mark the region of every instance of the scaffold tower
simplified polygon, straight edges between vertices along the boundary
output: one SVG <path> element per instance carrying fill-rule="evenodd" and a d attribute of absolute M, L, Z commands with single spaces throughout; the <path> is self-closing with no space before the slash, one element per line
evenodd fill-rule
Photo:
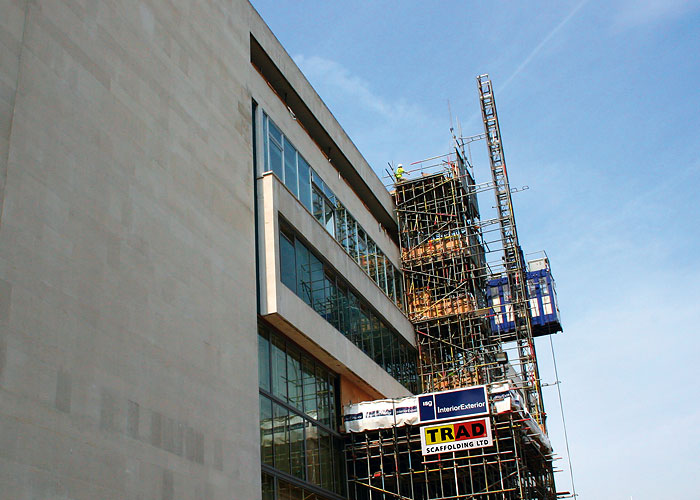
<path fill-rule="evenodd" d="M 486 447 L 435 454 L 422 454 L 419 424 L 397 424 L 345 434 L 349 499 L 358 500 L 388 500 L 527 499 L 552 500 L 557 498 L 553 470 L 553 452 L 548 439 L 531 320 L 531 301 L 528 295 L 528 275 L 518 237 L 492 87 L 487 75 L 480 75 L 477 80 L 492 179 L 477 184 L 463 142 L 457 137 L 452 153 L 414 164 L 394 185 L 393 196 L 396 205 L 404 280 L 406 312 L 415 329 L 419 353 L 419 376 L 424 394 L 481 385 L 487 387 L 494 444 Z M 496 200 L 496 217 L 482 220 L 476 195 L 493 189 Z M 489 284 L 496 278 L 507 291 L 495 307 Z M 491 328 L 498 312 L 513 320 L 514 328 Z"/>

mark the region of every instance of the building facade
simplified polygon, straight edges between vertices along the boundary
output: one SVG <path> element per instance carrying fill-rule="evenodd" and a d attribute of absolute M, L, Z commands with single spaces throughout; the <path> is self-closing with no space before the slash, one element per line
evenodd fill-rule
<path fill-rule="evenodd" d="M 339 441 L 339 407 L 348 402 L 407 395 L 417 390 L 415 337 L 403 311 L 396 219 L 390 195 L 267 26 L 246 0 L 203 2 L 146 1 L 0 0 L 0 496 L 4 499 L 201 499 L 344 498 L 346 488 Z"/>

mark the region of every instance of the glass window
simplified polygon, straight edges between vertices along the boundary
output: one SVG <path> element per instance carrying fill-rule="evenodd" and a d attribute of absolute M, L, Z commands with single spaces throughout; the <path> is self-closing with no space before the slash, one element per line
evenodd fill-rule
<path fill-rule="evenodd" d="M 335 210 L 333 205 L 326 199 L 324 199 L 324 209 L 325 221 L 324 226 L 331 235 L 335 237 Z"/>
<path fill-rule="evenodd" d="M 315 187 L 312 191 L 312 211 L 313 215 L 321 224 L 325 226 L 324 200 L 322 195 Z"/>
<path fill-rule="evenodd" d="M 308 305 L 312 304 L 311 288 L 310 257 L 309 253 L 305 246 L 295 239 L 296 265 L 297 287 L 297 293 Z"/>
<path fill-rule="evenodd" d="M 302 498 L 315 499 L 320 498 L 298 488 L 293 490 L 275 471 L 292 475 L 300 479 L 340 494 L 344 492 L 344 470 L 338 469 L 337 457 L 342 456 L 343 448 L 340 436 L 335 433 L 338 424 L 336 398 L 337 376 L 279 335 L 269 331 L 260 324 L 260 343 L 259 352 L 264 352 L 269 345 L 273 358 L 279 361 L 273 364 L 272 371 L 280 372 L 284 370 L 273 368 L 282 365 L 282 358 L 286 359 L 286 366 L 288 399 L 283 405 L 276 395 L 269 395 L 262 386 L 259 397 L 260 411 L 260 442 L 261 462 L 273 468 L 268 475 L 263 475 L 263 498 L 286 498 L 296 500 Z"/>
<path fill-rule="evenodd" d="M 289 404 L 300 409 L 302 406 L 302 377 L 300 356 L 300 352 L 288 348 L 287 353 L 287 387 Z"/>
<path fill-rule="evenodd" d="M 382 321 L 368 302 L 354 294 L 346 282 L 331 267 L 326 265 L 297 238 L 291 227 L 280 222 L 282 281 L 292 289 L 321 316 L 399 381 L 408 388 L 416 386 L 415 372 L 407 374 L 404 364 L 405 360 L 399 360 L 393 349 L 404 340 Z M 303 395 L 299 377 L 299 358 L 296 354 L 287 366 L 283 344 L 277 345 L 273 342 L 270 349 L 272 379 L 270 384 L 272 393 L 298 408 L 313 402 Z M 375 262 L 374 274 L 381 284 L 385 272 L 393 273 L 393 281 L 385 283 L 388 293 L 396 292 L 401 276 L 384 255 L 380 254 L 371 260 Z M 322 417 L 326 402 L 315 401 L 319 419 L 327 417 Z M 416 359 L 415 350 L 410 346 L 404 355 Z M 375 252 L 378 252 L 375 243 L 369 240 Z M 289 273 L 288 266 L 292 266 L 295 272 Z M 261 377 L 261 388 L 266 381 Z M 361 236 L 366 242 L 366 235 L 362 232 Z M 382 267 L 377 267 L 377 261 Z M 264 369 L 262 360 L 260 366 Z"/>
<path fill-rule="evenodd" d="M 289 411 L 280 405 L 273 403 L 273 408 L 274 430 L 273 435 L 275 468 L 290 474 L 289 424 Z"/>
<path fill-rule="evenodd" d="M 376 281 L 380 289 L 385 293 L 387 293 L 387 289 L 385 269 L 385 262 L 386 258 L 382 252 L 378 250 L 377 253 L 377 270 L 376 268 L 377 279 Z"/>
<path fill-rule="evenodd" d="M 339 317 L 337 303 L 337 295 L 338 295 L 335 276 L 332 272 L 326 270 L 325 277 L 325 283 L 327 299 L 326 318 L 331 324 L 335 328 L 339 330 Z"/>
<path fill-rule="evenodd" d="M 281 132 L 274 123 L 273 121 L 268 118 L 267 123 L 268 121 L 268 131 L 270 136 L 281 148 L 283 143 L 283 137 Z"/>
<path fill-rule="evenodd" d="M 394 277 L 395 297 L 395 301 L 398 307 L 402 309 L 403 297 L 403 285 L 402 276 L 398 269 L 394 268 Z"/>
<path fill-rule="evenodd" d="M 369 315 L 369 311 L 365 305 L 361 303 L 360 306 L 360 332 L 361 336 L 360 341 L 360 347 L 368 356 L 372 357 L 371 332 L 371 320 Z"/>
<path fill-rule="evenodd" d="M 337 283 L 337 305 L 338 325 L 336 328 L 345 335 L 347 335 L 348 329 L 348 293 L 347 286 L 339 280 Z"/>
<path fill-rule="evenodd" d="M 331 434 L 319 428 L 320 456 L 320 462 L 321 486 L 327 489 L 333 489 L 333 470 L 332 466 L 333 462 L 331 438 Z"/>
<path fill-rule="evenodd" d="M 282 283 L 292 290 L 296 292 L 297 280 L 296 272 L 295 251 L 293 240 L 283 233 L 283 229 L 281 229 L 280 234 L 280 273 Z"/>
<path fill-rule="evenodd" d="M 358 226 L 357 230 L 358 238 L 358 259 L 357 261 L 364 270 L 368 273 L 368 255 L 367 257 L 368 250 L 367 246 L 366 235 L 364 231 Z"/>
<path fill-rule="evenodd" d="M 260 331 L 258 346 L 259 361 L 258 365 L 259 377 L 259 383 L 260 387 L 270 392 L 270 345 L 266 333 Z"/>
<path fill-rule="evenodd" d="M 271 356 L 272 368 L 271 372 L 272 380 L 272 394 L 287 402 L 287 395 L 286 391 L 287 387 L 286 381 L 287 377 L 286 370 L 287 366 L 284 341 L 276 336 L 272 336 L 271 343 Z"/>
<path fill-rule="evenodd" d="M 304 434 L 304 419 L 299 415 L 292 412 L 289 419 L 290 429 L 290 462 L 291 474 L 301 479 L 305 479 L 305 471 Z"/>
<path fill-rule="evenodd" d="M 343 247 L 347 253 L 346 243 L 347 235 L 346 216 L 346 212 L 345 208 L 340 204 L 336 209 L 336 215 L 335 213 L 336 223 L 336 239 Z"/>
<path fill-rule="evenodd" d="M 371 332 L 370 336 L 372 344 L 373 358 L 374 361 L 381 366 L 384 366 L 382 344 L 382 338 L 380 322 L 376 315 L 370 313 L 371 327 Z"/>
<path fill-rule="evenodd" d="M 390 375 L 395 376 L 395 369 L 393 357 L 392 344 L 392 338 L 391 331 L 382 323 L 380 324 L 382 343 L 382 354 L 384 366 L 386 367 L 386 370 Z"/>
<path fill-rule="evenodd" d="M 317 392 L 315 372 L 315 366 L 312 361 L 312 360 L 307 357 L 302 357 L 302 372 L 303 394 L 303 411 L 312 418 L 317 419 L 317 402 L 316 400 Z"/>
<path fill-rule="evenodd" d="M 375 283 L 401 307 L 395 284 L 386 282 L 388 262 L 383 263 L 384 255 L 348 212 L 330 188 L 310 166 L 298 152 L 293 145 L 268 117 L 264 114 L 264 126 L 267 130 L 264 134 L 265 164 L 266 170 L 272 170 L 285 184 L 289 189 L 325 228 L 343 247 L 348 254 L 368 273 Z M 291 279 L 291 274 L 284 277 Z M 394 295 L 390 295 L 393 289 Z"/>
<path fill-rule="evenodd" d="M 310 211 L 312 210 L 310 167 L 303 157 L 298 154 L 298 165 L 299 187 L 299 198 L 303 205 Z"/>
<path fill-rule="evenodd" d="M 387 295 L 393 300 L 391 301 L 396 301 L 395 291 L 394 286 L 394 268 L 392 264 L 386 259 L 386 265 L 385 269 L 386 273 L 386 285 Z"/>
<path fill-rule="evenodd" d="M 370 239 L 372 238 L 367 237 L 368 255 L 368 262 L 367 266 L 368 268 L 368 272 L 372 280 L 376 283 L 378 280 L 377 276 L 376 261 L 376 253 L 377 251 L 375 243 Z"/>
<path fill-rule="evenodd" d="M 269 141 L 269 150 L 270 166 L 269 170 L 271 170 L 277 175 L 280 180 L 283 180 L 282 155 L 282 151 L 281 147 L 274 143 L 274 141 Z"/>
<path fill-rule="evenodd" d="M 274 465 L 273 434 L 273 424 L 272 401 L 263 395 L 260 395 L 260 429 L 261 457 L 262 463 L 272 466 Z"/>
<path fill-rule="evenodd" d="M 347 237 L 346 241 L 348 252 L 353 259 L 357 262 L 359 257 L 358 257 L 357 234 L 357 224 L 354 218 L 348 213 L 346 215 L 347 233 Z"/>
<path fill-rule="evenodd" d="M 318 312 L 321 316 L 325 316 L 326 298 L 326 294 L 323 267 L 323 263 L 314 255 L 310 253 L 310 268 L 312 288 L 312 305 L 315 311 Z"/>
<path fill-rule="evenodd" d="M 330 409 L 328 398 L 328 386 L 326 381 L 327 377 L 326 370 L 319 365 L 316 365 L 316 374 L 315 372 L 316 379 L 317 393 L 318 415 L 318 421 L 325 425 L 330 425 L 330 417 L 329 413 Z"/>
<path fill-rule="evenodd" d="M 306 452 L 307 474 L 307 480 L 312 483 L 316 484 L 320 484 L 321 480 L 320 469 L 320 448 L 318 427 L 307 421 L 306 428 Z"/>
<path fill-rule="evenodd" d="M 284 162 L 285 174 L 284 183 L 294 195 L 298 198 L 299 191 L 298 186 L 297 166 L 296 161 L 297 153 L 295 147 L 284 137 Z"/>

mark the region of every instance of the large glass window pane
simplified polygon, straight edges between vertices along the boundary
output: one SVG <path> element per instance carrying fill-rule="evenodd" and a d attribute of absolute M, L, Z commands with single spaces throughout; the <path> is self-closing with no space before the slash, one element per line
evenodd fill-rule
<path fill-rule="evenodd" d="M 399 349 L 400 355 L 400 370 L 399 375 L 401 384 L 408 384 L 407 374 L 408 370 L 407 371 L 408 365 L 407 367 L 408 361 L 408 353 L 406 345 L 402 342 Z"/>
<path fill-rule="evenodd" d="M 384 366 L 383 361 L 382 345 L 381 326 L 380 322 L 377 316 L 372 313 L 370 314 L 371 324 L 371 337 L 373 356 L 374 361 L 381 366 Z"/>
<path fill-rule="evenodd" d="M 324 215 L 325 219 L 324 225 L 327 231 L 333 236 L 335 236 L 335 209 L 333 205 L 326 199 L 324 202 Z"/>
<path fill-rule="evenodd" d="M 336 239 L 343 247 L 347 253 L 346 239 L 347 239 L 346 212 L 346 210 L 342 205 L 338 205 L 336 209 Z"/>
<path fill-rule="evenodd" d="M 346 217 L 347 233 L 346 242 L 347 250 L 351 257 L 356 261 L 358 261 L 357 229 L 357 224 L 355 220 L 348 211 Z"/>
<path fill-rule="evenodd" d="M 377 282 L 376 257 L 376 246 L 374 242 L 368 236 L 367 240 L 368 254 L 368 262 L 367 266 L 368 268 L 368 272 L 373 281 Z"/>
<path fill-rule="evenodd" d="M 331 201 L 331 204 L 335 207 L 337 199 L 336 199 L 335 195 L 328 185 L 324 183 L 323 188 L 324 195 Z"/>
<path fill-rule="evenodd" d="M 297 239 L 295 239 L 295 245 L 297 276 L 297 293 L 308 305 L 312 305 L 311 291 L 312 289 L 311 284 L 310 261 L 309 262 L 310 254 L 306 247 Z"/>
<path fill-rule="evenodd" d="M 348 334 L 348 293 L 347 286 L 342 281 L 338 280 L 337 285 L 337 310 L 338 324 L 337 329 L 347 336 Z"/>
<path fill-rule="evenodd" d="M 361 327 L 360 304 L 359 299 L 353 292 L 349 292 L 348 298 L 349 300 L 348 311 L 349 313 L 348 336 L 351 341 L 352 342 L 359 347 L 361 346 Z"/>
<path fill-rule="evenodd" d="M 391 346 L 392 356 L 391 363 L 393 367 L 393 372 L 392 376 L 399 381 L 401 377 L 401 342 L 396 339 L 397 338 L 392 338 Z"/>
<path fill-rule="evenodd" d="M 262 473 L 262 500 L 275 500 L 274 482 L 274 478 L 268 474 Z"/>
<path fill-rule="evenodd" d="M 323 197 L 318 190 L 314 188 L 312 191 L 312 212 L 314 216 L 321 224 L 325 226 L 324 200 Z"/>
<path fill-rule="evenodd" d="M 312 286 L 312 306 L 317 313 L 325 317 L 326 299 L 326 294 L 324 273 L 323 264 L 315 255 L 310 254 L 310 267 Z"/>
<path fill-rule="evenodd" d="M 318 421 L 325 425 L 330 426 L 330 418 L 329 392 L 327 382 L 327 373 L 325 369 L 318 365 L 317 364 L 316 369 L 317 402 L 318 404 Z"/>
<path fill-rule="evenodd" d="M 317 172 L 312 169 L 312 182 L 318 187 L 321 192 L 323 192 L 325 184 L 317 173 Z"/>
<path fill-rule="evenodd" d="M 295 252 L 293 239 L 290 240 L 281 229 L 280 234 L 280 264 L 281 282 L 292 290 L 296 292 L 297 281 L 296 272 Z"/>
<path fill-rule="evenodd" d="M 285 184 L 293 194 L 297 197 L 299 192 L 298 187 L 298 181 L 296 160 L 297 154 L 296 150 L 292 144 L 285 138 L 284 141 L 284 162 L 285 176 L 284 180 Z"/>
<path fill-rule="evenodd" d="M 260 332 L 258 339 L 258 354 L 259 359 L 258 363 L 259 379 L 259 387 L 267 391 L 270 391 L 270 347 L 266 332 Z"/>
<path fill-rule="evenodd" d="M 341 439 L 333 438 L 334 458 L 334 467 L 335 473 L 334 484 L 334 491 L 343 496 L 345 495 L 345 459 L 343 451 L 343 443 Z"/>
<path fill-rule="evenodd" d="M 307 481 L 308 481 L 314 484 L 320 484 L 320 446 L 318 432 L 318 427 L 308 421 L 306 424 L 306 453 Z"/>
<path fill-rule="evenodd" d="M 305 466 L 304 462 L 305 458 L 304 447 L 304 419 L 300 416 L 292 412 L 290 415 L 290 452 L 291 458 L 290 462 L 291 474 L 301 479 L 305 479 Z"/>
<path fill-rule="evenodd" d="M 311 182 L 311 172 L 310 167 L 306 161 L 298 154 L 298 165 L 299 187 L 299 198 L 303 205 L 310 211 L 312 211 Z"/>
<path fill-rule="evenodd" d="M 339 329 L 339 320 L 337 306 L 337 289 L 335 281 L 335 275 L 327 271 L 325 274 L 325 282 L 327 301 L 325 318 L 334 328 Z"/>
<path fill-rule="evenodd" d="M 358 238 L 358 262 L 363 269 L 368 273 L 368 252 L 366 236 L 365 232 L 358 226 L 357 230 Z"/>
<path fill-rule="evenodd" d="M 286 370 L 287 366 L 284 341 L 276 335 L 271 335 L 271 356 L 272 368 L 271 372 L 272 380 L 272 392 L 275 396 L 279 397 L 285 401 L 287 401 L 287 395 L 286 391 L 287 387 L 286 381 L 287 377 Z"/>
<path fill-rule="evenodd" d="M 386 263 L 386 280 L 387 292 L 388 296 L 393 300 L 391 301 L 396 301 L 394 283 L 394 268 L 387 258 Z"/>
<path fill-rule="evenodd" d="M 262 463 L 272 466 L 274 465 L 273 432 L 273 422 L 272 401 L 264 396 L 260 394 L 260 431 L 261 457 Z"/>
<path fill-rule="evenodd" d="M 380 289 L 386 293 L 387 293 L 386 277 L 385 270 L 385 261 L 386 259 L 384 255 L 381 251 L 377 250 L 377 272 L 376 270 L 377 277 L 376 281 Z"/>
<path fill-rule="evenodd" d="M 303 411 L 313 419 L 317 419 L 317 393 L 315 371 L 315 366 L 312 360 L 305 356 L 302 359 L 302 370 L 303 392 Z"/>
<path fill-rule="evenodd" d="M 328 379 L 327 385 L 328 389 L 329 413 L 330 418 L 330 422 L 329 426 L 332 430 L 337 428 L 337 420 L 336 397 L 335 377 L 332 373 L 327 373 Z"/>
<path fill-rule="evenodd" d="M 282 149 L 282 134 L 277 128 L 271 120 L 268 120 L 269 142 L 268 140 L 269 156 L 269 170 L 271 170 L 278 176 L 280 180 L 284 180 Z"/>
<path fill-rule="evenodd" d="M 284 472 L 290 473 L 290 457 L 289 434 L 289 413 L 287 409 L 277 404 L 273 404 L 274 432 L 274 459 L 276 468 Z"/>
<path fill-rule="evenodd" d="M 361 334 L 360 345 L 361 348 L 368 356 L 372 357 L 371 334 L 371 321 L 369 315 L 369 311 L 365 305 L 361 303 L 360 306 L 360 336 Z"/>
<path fill-rule="evenodd" d="M 383 365 L 385 369 L 390 375 L 394 376 L 395 370 L 393 361 L 392 346 L 392 333 L 383 322 L 380 324 L 382 343 L 382 349 Z"/>
<path fill-rule="evenodd" d="M 270 137 L 281 147 L 282 145 L 283 138 L 281 131 L 277 127 L 272 120 L 268 119 L 268 129 Z"/>
<path fill-rule="evenodd" d="M 332 443 L 332 438 L 330 434 L 322 429 L 319 429 L 320 455 L 320 460 L 321 486 L 328 489 L 333 489 L 333 470 L 332 466 L 333 462 Z"/>
<path fill-rule="evenodd" d="M 300 353 L 292 349 L 288 348 L 287 355 L 287 385 L 289 404 L 297 408 L 302 408 L 302 378 Z"/>
<path fill-rule="evenodd" d="M 403 285 L 402 276 L 398 269 L 394 268 L 394 275 L 395 291 L 396 303 L 399 308 L 403 309 Z"/>
<path fill-rule="evenodd" d="M 279 487 L 279 491 L 278 500 L 305 500 L 305 495 L 304 491 L 299 487 L 280 479 L 278 481 Z"/>

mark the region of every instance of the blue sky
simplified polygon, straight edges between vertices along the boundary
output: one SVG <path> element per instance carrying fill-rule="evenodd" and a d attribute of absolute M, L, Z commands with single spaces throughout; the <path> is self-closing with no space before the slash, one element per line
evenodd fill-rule
<path fill-rule="evenodd" d="M 253 0 L 255 6 L 372 166 L 381 174 L 388 162 L 405 164 L 450 151 L 450 113 L 465 135 L 482 133 L 475 76 L 487 72 L 494 83 L 505 152 L 512 186 L 530 186 L 514 199 L 520 239 L 525 251 L 547 250 L 557 282 L 565 332 L 554 337 L 577 492 L 582 499 L 699 499 L 696 474 L 700 471 L 700 400 L 695 393 L 698 376 L 695 357 L 700 351 L 700 264 L 700 227 L 697 204 L 700 185 L 700 2 L 683 0 L 439 2 L 337 2 Z M 544 388 L 552 440 L 559 455 L 566 457 L 556 390 L 553 386 Z M 543 381 L 555 381 L 548 338 L 537 342 Z M 488 180 L 489 172 L 483 142 L 472 144 L 478 179 Z M 558 490 L 572 490 L 567 471 L 557 474 Z M 491 198 L 481 198 L 482 208 L 492 206 Z M 558 468 L 567 469 L 564 458 Z"/>

